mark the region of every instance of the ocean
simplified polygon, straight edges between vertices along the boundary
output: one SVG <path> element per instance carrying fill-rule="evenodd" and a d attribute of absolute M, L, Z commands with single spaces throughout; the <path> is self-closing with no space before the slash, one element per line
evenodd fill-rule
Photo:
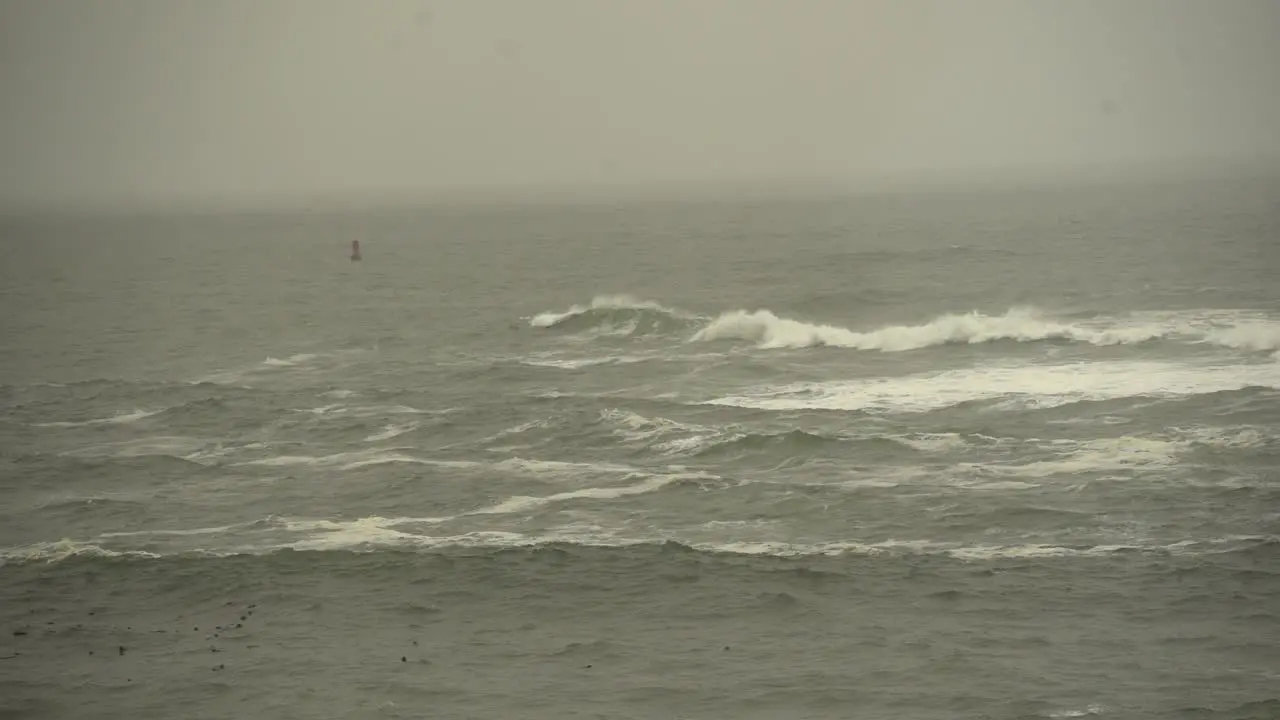
<path fill-rule="evenodd" d="M 11 217 L 0 222 L 5 260 L 0 266 L 0 718 L 725 718 L 1261 720 L 1280 716 L 1280 183 L 1221 179 L 1214 182 L 848 194 L 205 215 Z M 350 241 L 361 240 L 363 261 L 348 259 Z"/>

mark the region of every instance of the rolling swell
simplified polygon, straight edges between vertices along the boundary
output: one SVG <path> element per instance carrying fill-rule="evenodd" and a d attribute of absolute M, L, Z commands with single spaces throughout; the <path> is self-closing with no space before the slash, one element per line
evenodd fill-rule
<path fill-rule="evenodd" d="M 489 451 L 540 450 L 551 452 L 629 450 L 636 457 L 665 461 L 680 457 L 710 462 L 750 458 L 776 459 L 817 456 L 855 457 L 862 461 L 905 459 L 919 454 L 919 443 L 914 438 L 870 429 L 856 435 L 816 427 L 777 426 L 776 419 L 764 414 L 755 423 L 746 412 L 736 416 L 737 422 L 726 422 L 717 413 L 664 402 L 629 402 L 623 407 L 593 399 L 566 398 L 558 403 L 563 409 L 513 425 L 509 425 L 481 437 L 467 437 L 449 446 L 453 449 L 482 448 Z M 406 433 L 405 438 L 427 437 L 417 430 Z M 470 412 L 491 417 L 487 409 L 475 408 Z"/>
<path fill-rule="evenodd" d="M 159 482 L 170 479 L 188 477 L 210 472 L 210 468 L 188 459 L 166 454 L 154 454 L 113 457 L 77 457 L 32 453 L 27 453 L 14 457 L 11 461 L 11 470 L 22 475 L 29 482 L 55 487 L 100 482 L 111 482 L 123 474 L 133 481 L 152 481 Z"/>
<path fill-rule="evenodd" d="M 859 438 L 831 435 L 795 429 L 781 432 L 751 432 L 733 435 L 710 443 L 694 455 L 698 458 L 708 460 L 721 460 L 751 458 L 761 455 L 778 459 L 792 459 L 798 457 L 825 455 L 854 455 L 861 462 L 872 462 L 880 460 L 899 460 L 919 453 L 918 449 L 889 437 L 869 437 Z"/>
<path fill-rule="evenodd" d="M 207 419 L 221 417 L 240 408 L 272 407 L 273 391 L 228 386 L 211 383 L 160 382 L 156 383 L 107 380 L 94 380 L 62 386 L 27 386 L 16 392 L 12 404 L 5 409 L 11 419 L 36 428 L 65 431 L 116 429 L 126 430 L 133 425 L 168 425 L 198 423 Z"/>
<path fill-rule="evenodd" d="M 269 391 L 206 381 L 142 381 L 111 378 L 98 378 L 63 384 L 54 383 L 10 386 L 5 394 L 8 400 L 32 406 L 70 402 L 82 406 L 92 406 L 94 402 L 111 403 L 125 403 L 182 402 L 214 396 L 223 397 L 254 397 Z"/>

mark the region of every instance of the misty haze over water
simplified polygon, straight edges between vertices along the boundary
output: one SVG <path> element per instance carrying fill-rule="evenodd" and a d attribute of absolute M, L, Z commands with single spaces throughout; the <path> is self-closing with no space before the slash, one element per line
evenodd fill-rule
<path fill-rule="evenodd" d="M 535 3 L 386 1 L 375 4 L 278 0 L 267 3 L 13 2 L 2 7 L 0 89 L 9 100 L 0 119 L 0 204 L 57 208 L 349 202 L 473 194 L 490 188 L 523 194 L 550 190 L 819 182 L 837 187 L 941 179 L 961 184 L 990 175 L 1050 177 L 1083 172 L 1102 177 L 1130 169 L 1149 175 L 1181 168 L 1276 167 L 1280 101 L 1272 75 L 1280 60 L 1275 40 L 1280 12 L 1272 2 L 986 0 L 975 4 L 817 0 L 797 5 L 758 0 L 608 4 L 562 0 Z"/>

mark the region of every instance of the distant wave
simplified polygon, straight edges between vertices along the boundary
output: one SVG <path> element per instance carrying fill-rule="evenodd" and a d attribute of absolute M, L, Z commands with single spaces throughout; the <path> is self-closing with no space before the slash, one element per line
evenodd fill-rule
<path fill-rule="evenodd" d="M 549 311 L 541 313 L 529 319 L 530 326 L 542 328 L 553 328 L 578 332 L 589 329 L 605 333 L 623 335 L 647 334 L 671 332 L 687 327 L 690 322 L 697 320 L 698 316 L 648 300 L 639 299 L 629 295 L 598 295 L 586 305 L 574 305 L 564 311 Z"/>
<path fill-rule="evenodd" d="M 942 314 L 920 324 L 885 326 L 864 331 L 780 316 L 767 309 L 736 309 L 709 317 L 626 295 L 597 296 L 588 305 L 575 305 L 565 311 L 546 311 L 529 319 L 531 326 L 601 334 L 638 335 L 682 333 L 688 342 L 747 341 L 762 349 L 825 347 L 887 352 L 901 352 L 951 344 L 977 344 L 1001 341 L 1025 342 L 1064 341 L 1100 346 L 1133 345 L 1166 338 L 1238 349 L 1280 353 L 1280 322 L 1245 311 L 1196 310 L 1162 313 L 1137 313 L 1123 317 L 1096 316 L 1086 320 L 1058 318 L 1035 307 L 1014 307 L 1001 314 L 986 314 L 976 311 Z"/>

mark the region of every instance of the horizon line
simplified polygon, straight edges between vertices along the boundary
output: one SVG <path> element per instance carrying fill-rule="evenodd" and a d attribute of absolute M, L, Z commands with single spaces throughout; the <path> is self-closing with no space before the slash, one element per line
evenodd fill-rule
<path fill-rule="evenodd" d="M 591 205 L 605 203 L 704 201 L 816 195 L 893 195 L 1086 187 L 1139 183 L 1157 185 L 1189 181 L 1234 179 L 1247 180 L 1280 179 L 1280 157 L 1252 156 L 1248 158 L 1192 158 L 1124 165 L 1098 164 L 1048 168 L 990 168 L 959 170 L 905 171 L 872 175 L 836 175 L 774 176 L 581 183 L 502 184 L 301 193 L 271 196 L 222 194 L 215 196 L 144 201 L 80 200 L 25 202 L 0 200 L 0 217 L 65 217 L 168 216 L 369 212 L 450 207 Z"/>

